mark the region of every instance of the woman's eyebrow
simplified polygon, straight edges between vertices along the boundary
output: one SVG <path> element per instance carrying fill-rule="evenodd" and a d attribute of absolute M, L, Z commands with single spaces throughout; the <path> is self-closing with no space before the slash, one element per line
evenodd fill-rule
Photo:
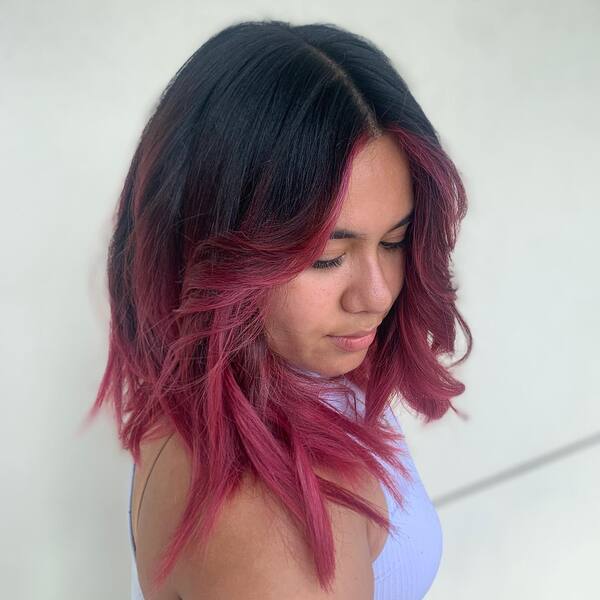
<path fill-rule="evenodd" d="M 337 229 L 330 235 L 329 239 L 359 239 L 363 240 L 367 237 L 365 234 L 346 229 Z M 388 233 L 405 225 L 411 222 L 414 214 L 414 209 L 387 232 Z"/>

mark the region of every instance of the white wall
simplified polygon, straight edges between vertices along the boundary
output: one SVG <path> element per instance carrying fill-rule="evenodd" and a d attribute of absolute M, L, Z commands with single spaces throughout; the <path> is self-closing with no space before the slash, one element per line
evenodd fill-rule
<path fill-rule="evenodd" d="M 106 359 L 107 302 L 103 269 L 112 211 L 139 134 L 160 91 L 184 60 L 210 35 L 234 21 L 270 17 L 300 23 L 332 21 L 371 38 L 388 53 L 439 132 L 465 180 L 471 203 L 454 260 L 462 311 L 472 328 L 476 342 L 470 361 L 457 372 L 468 388 L 455 404 L 471 416 L 466 424 L 452 414 L 426 427 L 403 410 L 401 417 L 413 455 L 432 499 L 600 430 L 598 279 L 600 84 L 598 77 L 600 6 L 595 0 L 474 2 L 395 1 L 304 3 L 261 2 L 113 1 L 86 2 L 2 0 L 0 7 L 0 167 L 2 175 L 0 234 L 0 366 L 2 377 L 2 537 L 0 575 L 4 597 L 42 600 L 127 598 L 129 586 L 129 541 L 126 523 L 130 460 L 120 448 L 107 413 L 82 435 L 76 431 L 94 396 Z M 600 552 L 600 448 L 596 445 L 438 509 L 444 529 L 444 555 L 428 599 L 600 598 L 600 587 L 595 570 Z"/>

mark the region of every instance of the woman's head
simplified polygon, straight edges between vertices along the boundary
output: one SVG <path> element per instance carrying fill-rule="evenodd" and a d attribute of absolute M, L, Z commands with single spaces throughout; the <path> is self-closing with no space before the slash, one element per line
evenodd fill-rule
<path fill-rule="evenodd" d="M 358 367 L 366 355 L 367 349 L 346 350 L 333 343 L 331 336 L 343 336 L 377 328 L 392 309 L 404 282 L 404 247 L 408 242 L 407 234 L 414 205 L 408 160 L 393 136 L 386 134 L 369 140 L 352 161 L 346 194 L 343 199 L 341 212 L 321 257 L 289 282 L 280 286 L 271 295 L 270 318 L 265 326 L 269 347 L 298 367 L 329 376 L 344 374 Z"/>
<path fill-rule="evenodd" d="M 306 491 L 319 487 L 311 466 L 318 463 L 349 476 L 364 465 L 401 500 L 401 495 L 371 454 L 402 470 L 393 434 L 382 429 L 380 417 L 395 393 L 427 421 L 441 417 L 465 388 L 439 360 L 453 353 L 457 321 L 467 336 L 467 356 L 471 348 L 470 333 L 456 306 L 449 261 L 466 208 L 466 197 L 458 172 L 440 145 L 438 135 L 392 63 L 372 42 L 336 26 L 265 21 L 234 24 L 213 36 L 192 55 L 170 81 L 140 138 L 122 191 L 109 251 L 108 274 L 111 309 L 111 334 L 108 361 L 92 414 L 110 397 L 114 405 L 122 443 L 138 459 L 140 440 L 166 423 L 186 441 L 195 473 L 206 473 L 209 484 L 194 480 L 186 520 L 167 549 L 160 580 L 200 524 L 197 540 L 203 541 L 223 500 L 236 487 L 240 474 L 249 469 L 301 519 L 311 523 L 306 529 L 321 582 L 330 581 L 333 572 L 332 543 L 322 505 Z M 356 424 L 327 409 L 318 399 L 318 381 L 293 368 L 332 376 L 342 375 L 365 391 L 365 417 Z M 336 348 L 329 337 L 377 326 L 377 336 L 367 350 L 348 352 Z M 358 238 L 332 239 L 341 228 L 361 234 Z M 385 526 L 386 522 L 357 502 L 352 505 Z M 321 493 L 338 500 L 342 494 L 322 487 Z M 333 259 L 339 266 L 316 268 Z M 387 245 L 402 242 L 401 250 Z"/>

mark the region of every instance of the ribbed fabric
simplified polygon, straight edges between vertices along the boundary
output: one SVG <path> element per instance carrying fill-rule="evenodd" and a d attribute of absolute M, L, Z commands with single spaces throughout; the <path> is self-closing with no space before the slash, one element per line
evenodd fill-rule
<path fill-rule="evenodd" d="M 398 483 L 405 501 L 402 509 L 384 485 L 382 487 L 386 500 L 391 522 L 395 525 L 397 532 L 390 532 L 382 551 L 373 563 L 374 581 L 374 600 L 419 600 L 423 598 L 431 586 L 439 567 L 442 553 L 442 529 L 437 513 L 423 485 L 406 445 L 402 444 L 407 453 L 402 460 L 412 477 L 412 484 L 406 481 L 399 473 L 395 473 L 387 463 L 382 463 Z M 131 600 L 144 600 L 138 579 L 135 557 L 135 549 L 131 521 L 131 502 L 135 465 L 132 466 L 129 508 L 129 525 L 131 556 Z M 338 410 L 345 412 L 350 408 L 345 399 L 327 393 L 323 398 Z M 388 408 L 385 417 L 388 423 L 394 424 L 402 433 L 401 425 L 392 410 Z M 353 386 L 359 400 L 364 400 L 364 395 L 359 388 Z M 359 401 L 359 413 L 362 406 Z"/>

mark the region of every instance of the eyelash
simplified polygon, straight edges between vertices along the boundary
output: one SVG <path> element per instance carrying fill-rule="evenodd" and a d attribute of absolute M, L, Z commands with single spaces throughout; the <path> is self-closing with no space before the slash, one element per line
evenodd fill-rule
<path fill-rule="evenodd" d="M 339 267 L 342 263 L 342 256 L 341 256 L 334 259 L 326 261 L 317 261 L 313 264 L 313 268 L 318 269 L 326 269 L 330 268 Z M 394 243 L 388 243 L 382 242 L 385 249 L 392 251 L 402 249 L 406 246 L 407 242 L 407 237 L 401 241 Z"/>

